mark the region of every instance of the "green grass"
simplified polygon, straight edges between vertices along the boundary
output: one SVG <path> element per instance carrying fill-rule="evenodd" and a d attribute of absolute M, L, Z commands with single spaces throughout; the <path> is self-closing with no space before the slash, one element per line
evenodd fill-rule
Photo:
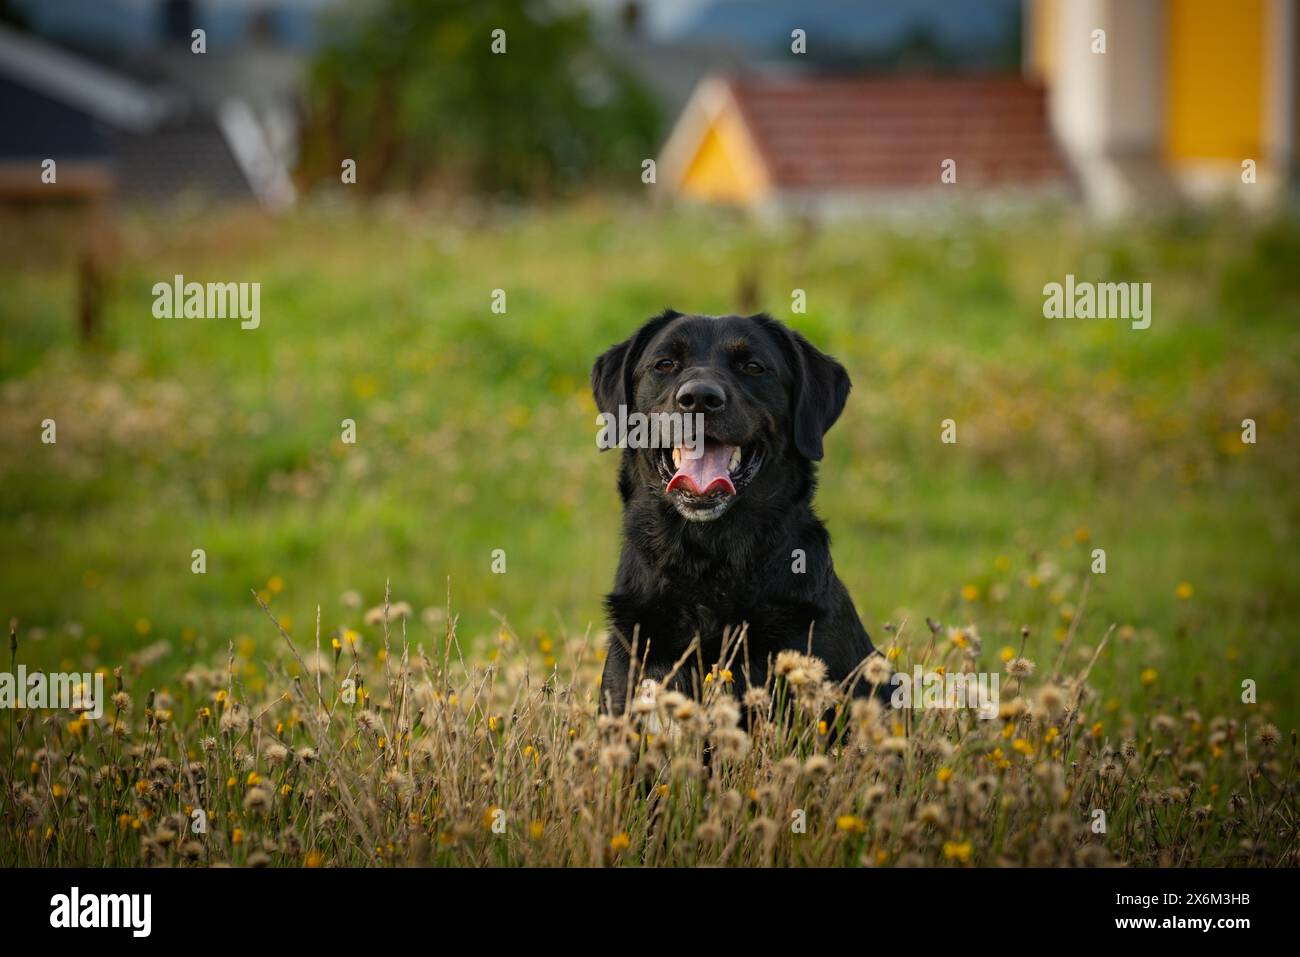
<path fill-rule="evenodd" d="M 310 209 L 281 220 L 190 213 L 123 220 L 104 342 L 88 350 L 75 341 L 72 240 L 56 221 L 11 219 L 0 275 L 0 515 L 0 610 L 18 619 L 28 667 L 111 664 L 161 637 L 172 647 L 150 673 L 160 676 L 245 634 L 267 649 L 275 638 L 249 592 L 283 580 L 272 608 L 307 636 L 319 603 L 326 632 L 357 624 L 391 579 L 394 596 L 420 607 L 445 605 L 449 580 L 461 638 L 472 644 L 497 631 L 499 613 L 522 633 L 600 628 L 600 600 L 614 573 L 618 523 L 614 456 L 598 454 L 587 377 L 593 357 L 665 306 L 700 312 L 733 311 L 742 274 L 757 276 L 762 305 L 844 360 L 856 384 L 845 414 L 830 435 L 818 505 L 833 534 L 835 560 L 873 634 L 902 617 L 981 621 L 986 643 L 1013 643 L 1023 623 L 1048 648 L 1091 579 L 1082 639 L 1095 643 L 1107 623 L 1130 625 L 1125 668 L 1104 657 L 1092 680 L 1129 706 L 1145 699 L 1133 662 L 1157 669 L 1157 690 L 1205 705 L 1232 703 L 1249 677 L 1278 723 L 1294 724 L 1300 590 L 1297 398 L 1300 392 L 1300 226 L 1242 222 L 1228 215 L 1102 230 L 1065 211 L 992 222 L 963 218 L 848 224 L 822 230 L 760 228 L 727 216 L 591 203 L 573 208 L 462 219 L 432 208 Z M 234 322 L 153 318 L 150 286 L 179 272 L 192 280 L 261 281 L 262 328 L 245 332 Z M 1138 333 L 1120 321 L 1043 319 L 1041 286 L 1069 273 L 1082 280 L 1152 282 L 1153 327 Z M 1088 575 L 1091 548 L 1106 548 L 1107 575 Z M 39 443 L 42 419 L 58 421 L 58 445 Z M 1257 420 L 1258 444 L 1240 444 L 1240 421 Z M 357 420 L 357 445 L 339 442 L 341 419 Z M 191 574 L 191 549 L 207 549 L 207 575 Z M 790 315 L 792 289 L 806 290 L 808 314 Z M 958 422 L 956 445 L 938 441 L 943 418 Z M 494 288 L 507 290 L 508 314 L 489 311 Z M 508 574 L 490 573 L 494 548 L 507 551 Z M 349 588 L 365 596 L 361 610 L 340 603 Z M 1029 578 L 1045 558 L 1056 566 L 1035 585 Z"/>

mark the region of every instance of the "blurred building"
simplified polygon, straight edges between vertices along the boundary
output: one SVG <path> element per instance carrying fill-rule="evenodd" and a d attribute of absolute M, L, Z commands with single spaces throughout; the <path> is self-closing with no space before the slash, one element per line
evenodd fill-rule
<path fill-rule="evenodd" d="M 1021 0 L 997 0 L 976 4 L 944 0 L 877 0 L 867 11 L 833 0 L 809 0 L 799 3 L 699 0 L 695 14 L 682 20 L 671 41 L 734 38 L 749 54 L 741 66 L 721 65 L 700 81 L 673 126 L 659 157 L 659 181 L 670 193 L 696 200 L 737 204 L 764 212 L 800 212 L 817 216 L 848 215 L 865 210 L 906 208 L 931 201 L 940 188 L 995 202 L 1069 193 L 1073 182 L 1052 137 L 1043 87 L 1020 74 Z M 797 54 L 791 47 L 796 33 L 804 44 Z"/>
<path fill-rule="evenodd" d="M 137 38 L 138 30 L 93 42 L 82 34 L 63 33 L 65 46 L 0 24 L 0 112 L 7 120 L 0 128 L 0 197 L 42 199 L 69 197 L 117 197 L 132 201 L 167 201 L 186 195 L 226 201 L 251 200 L 272 208 L 287 206 L 296 198 L 290 172 L 297 150 L 298 94 L 306 59 L 276 43 L 274 21 L 264 16 L 250 16 L 242 42 L 200 54 L 191 51 L 191 32 L 207 23 L 202 6 L 189 0 L 163 0 L 149 7 L 153 28 L 147 40 Z M 58 179 L 52 184 L 41 182 L 41 162 L 55 159 Z"/>
<path fill-rule="evenodd" d="M 703 82 L 683 112 L 660 156 L 660 181 L 679 194 L 694 199 L 734 203 L 771 211 L 795 211 L 822 216 L 855 211 L 875 201 L 895 203 L 909 195 L 920 196 L 939 188 L 976 189 L 986 196 L 1001 192 L 1056 192 L 1064 189 L 1068 175 L 1049 133 L 1043 90 L 1015 75 L 891 76 L 802 75 L 785 73 L 717 77 Z M 947 163 L 950 183 L 943 183 Z"/>
<path fill-rule="evenodd" d="M 999 62 L 998 20 L 986 8 L 983 21 L 946 15 L 971 6 L 927 0 L 901 11 L 894 3 L 833 39 L 808 29 L 808 49 L 831 47 L 821 58 L 789 56 L 787 27 L 831 16 L 829 8 L 762 4 L 773 19 L 758 48 L 777 51 L 701 81 L 683 109 L 660 155 L 660 182 L 680 197 L 766 209 L 793 208 L 830 212 L 942 193 L 941 163 L 952 158 L 958 192 L 993 197 L 1075 190 L 1100 214 L 1123 213 L 1170 203 L 1231 200 L 1266 209 L 1286 200 L 1295 181 L 1300 89 L 1295 57 L 1300 19 L 1291 0 L 1024 0 L 1006 33 L 1021 45 L 1019 62 Z M 720 0 L 703 17 L 705 24 L 738 6 L 733 0 Z"/>
<path fill-rule="evenodd" d="M 1300 130 L 1300 77 L 1295 64 L 1300 23 L 1293 0 L 1026 0 L 1025 72 L 1046 84 L 1052 128 L 1091 205 L 1104 213 L 1122 212 L 1164 201 L 1209 201 L 1225 198 L 1264 208 L 1281 202 L 1294 181 L 1297 135 Z M 1104 31 L 1105 53 L 1097 51 L 1098 30 Z M 1249 170 L 1257 182 L 1242 182 Z"/>

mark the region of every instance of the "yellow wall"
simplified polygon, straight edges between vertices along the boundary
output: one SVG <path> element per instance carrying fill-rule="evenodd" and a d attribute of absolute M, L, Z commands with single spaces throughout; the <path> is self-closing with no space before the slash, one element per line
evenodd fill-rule
<path fill-rule="evenodd" d="M 729 109 L 722 112 L 708 128 L 686 170 L 680 188 L 683 194 L 703 200 L 743 203 L 756 201 L 766 192 L 767 182 L 760 158 L 755 156 L 738 118 L 733 110 Z"/>
<path fill-rule="evenodd" d="M 1173 163 L 1204 160 L 1225 160 L 1237 163 L 1245 157 L 1263 159 L 1266 0 L 1166 0 L 1167 21 L 1165 155 Z"/>

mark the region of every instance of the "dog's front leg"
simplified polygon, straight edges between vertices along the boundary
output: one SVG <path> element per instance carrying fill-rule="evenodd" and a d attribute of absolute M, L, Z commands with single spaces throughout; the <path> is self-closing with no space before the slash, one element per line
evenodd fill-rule
<path fill-rule="evenodd" d="M 628 704 L 629 672 L 630 656 L 617 635 L 612 635 L 609 642 L 606 659 L 604 665 L 599 692 L 601 713 L 621 714 L 626 711 Z"/>

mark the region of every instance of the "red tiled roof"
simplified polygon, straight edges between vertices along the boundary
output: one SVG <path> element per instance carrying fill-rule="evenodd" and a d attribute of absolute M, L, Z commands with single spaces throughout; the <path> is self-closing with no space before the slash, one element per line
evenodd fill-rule
<path fill-rule="evenodd" d="M 886 77 L 732 77 L 727 82 L 778 188 L 859 188 L 937 185 L 943 159 L 957 160 L 957 184 L 1019 185 L 1063 178 L 1067 174 L 1048 130 L 1043 89 L 1016 76 Z"/>

